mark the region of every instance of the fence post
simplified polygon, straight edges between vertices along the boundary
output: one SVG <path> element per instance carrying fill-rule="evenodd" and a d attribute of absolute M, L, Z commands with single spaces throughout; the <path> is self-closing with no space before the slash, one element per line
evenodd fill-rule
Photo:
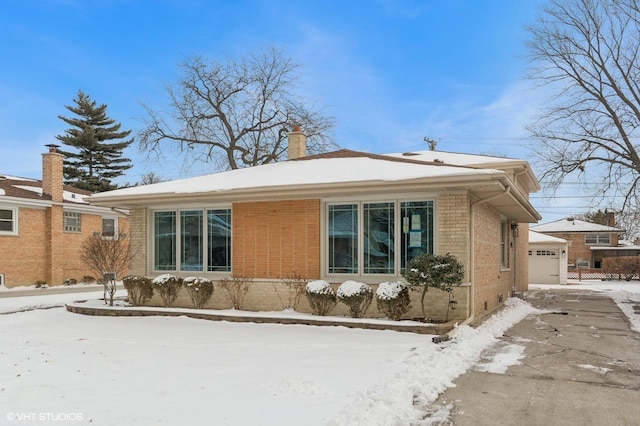
<path fill-rule="evenodd" d="M 581 273 L 582 269 L 580 268 L 578 268 L 578 280 L 581 281 Z"/>

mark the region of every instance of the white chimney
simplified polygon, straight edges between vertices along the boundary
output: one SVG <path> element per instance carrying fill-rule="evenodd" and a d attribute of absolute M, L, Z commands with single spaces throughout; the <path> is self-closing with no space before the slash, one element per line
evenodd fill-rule
<path fill-rule="evenodd" d="M 295 125 L 292 132 L 288 133 L 287 137 L 288 139 L 288 159 L 290 160 L 300 158 L 306 156 L 306 140 L 307 138 L 305 134 L 301 132 L 299 125 Z"/>

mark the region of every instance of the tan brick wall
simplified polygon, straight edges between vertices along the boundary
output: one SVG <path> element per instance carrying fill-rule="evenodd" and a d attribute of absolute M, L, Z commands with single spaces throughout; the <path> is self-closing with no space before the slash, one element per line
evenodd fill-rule
<path fill-rule="evenodd" d="M 129 272 L 132 274 L 141 275 L 146 275 L 150 272 L 147 268 L 147 259 L 148 253 L 147 238 L 148 218 L 147 214 L 148 210 L 144 207 L 138 207 L 130 210 L 129 215 L 130 227 L 129 231 L 130 239 L 135 255 L 131 263 Z"/>
<path fill-rule="evenodd" d="M 474 311 L 476 317 L 480 317 L 496 308 L 505 300 L 510 297 L 513 280 L 513 259 L 509 270 L 502 270 L 501 265 L 501 246 L 500 242 L 501 230 L 501 224 L 500 215 L 492 208 L 483 204 L 474 206 L 474 248 L 475 252 L 474 259 L 474 272 L 475 298 Z"/>
<path fill-rule="evenodd" d="M 19 223 L 18 236 L 0 236 L 0 274 L 4 274 L 6 287 L 12 287 L 18 285 L 31 285 L 39 281 L 47 281 L 46 273 L 48 261 L 46 257 L 46 230 L 47 214 L 46 209 L 18 208 Z"/>
<path fill-rule="evenodd" d="M 466 193 L 444 195 L 439 197 L 437 203 L 437 221 L 436 225 L 437 235 L 437 245 L 436 249 L 437 253 L 442 254 L 450 253 L 455 256 L 465 266 L 465 281 L 469 281 L 470 249 L 470 201 Z"/>
<path fill-rule="evenodd" d="M 234 203 L 232 208 L 233 246 L 233 276 L 265 278 L 289 278 L 294 273 L 303 278 L 313 279 L 320 277 L 320 200 L 290 200 L 286 201 Z"/>
<path fill-rule="evenodd" d="M 281 311 L 287 306 L 288 294 L 288 287 L 281 282 L 273 280 L 252 280 L 249 285 L 249 290 L 246 296 L 243 308 L 248 311 Z M 449 295 L 445 292 L 430 289 L 425 299 L 425 310 L 428 318 L 434 321 L 455 320 L 466 320 L 470 290 L 470 286 L 461 286 L 454 289 L 454 299 L 458 302 L 455 308 L 447 313 L 447 307 L 449 303 Z M 223 289 L 215 281 L 214 288 L 214 294 L 204 309 L 230 309 L 232 305 Z M 422 318 L 422 312 L 420 299 L 422 289 L 417 287 L 414 291 L 410 291 L 411 303 L 411 310 L 402 317 L 405 319 L 414 319 Z M 183 288 L 173 306 L 176 307 L 193 308 L 187 290 Z M 366 317 L 373 318 L 381 318 L 385 316 L 376 308 L 375 291 L 378 285 L 371 285 L 374 292 L 374 298 L 371 305 L 366 313 Z M 335 308 L 329 313 L 333 316 L 344 316 L 349 317 L 349 310 L 345 304 L 338 302 Z M 302 295 L 296 311 L 304 313 L 312 313 L 306 297 Z M 163 306 L 161 298 L 155 293 L 152 300 L 146 304 L 149 306 Z M 336 283 L 331 285 L 336 291 L 340 283 Z"/>
<path fill-rule="evenodd" d="M 51 208 L 43 209 L 20 208 L 18 212 L 19 218 L 19 236 L 0 236 L 0 274 L 4 274 L 6 287 L 32 285 L 39 281 L 43 281 L 52 286 L 63 284 L 64 280 L 74 278 L 80 283 L 85 276 L 96 276 L 94 272 L 81 261 L 80 248 L 84 239 L 96 232 L 102 232 L 102 217 L 97 215 L 81 214 L 81 233 L 71 233 L 63 231 L 63 210 L 61 205 L 55 205 Z M 128 227 L 128 219 L 119 217 L 119 224 Z"/>

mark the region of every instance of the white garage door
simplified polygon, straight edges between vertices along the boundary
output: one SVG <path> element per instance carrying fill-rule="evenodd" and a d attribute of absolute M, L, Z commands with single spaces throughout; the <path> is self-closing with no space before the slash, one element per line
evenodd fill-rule
<path fill-rule="evenodd" d="M 559 268 L 560 266 L 559 251 L 557 248 L 534 248 L 530 247 L 529 254 L 529 282 L 533 284 L 560 284 Z"/>

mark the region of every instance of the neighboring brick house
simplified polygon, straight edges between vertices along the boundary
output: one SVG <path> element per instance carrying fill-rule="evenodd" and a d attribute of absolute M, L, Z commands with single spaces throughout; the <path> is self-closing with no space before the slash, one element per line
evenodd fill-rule
<path fill-rule="evenodd" d="M 80 259 L 79 249 L 83 240 L 95 232 L 100 232 L 104 235 L 114 234 L 120 228 L 129 226 L 126 212 L 103 207 L 89 205 L 85 199 L 92 193 L 63 184 L 63 156 L 52 146 L 48 152 L 43 154 L 43 163 L 42 180 L 0 175 L 0 284 L 11 287 L 45 283 L 49 285 L 61 285 L 65 280 L 74 279 L 81 282 L 85 276 L 95 276 L 95 272 L 91 271 Z"/>
<path fill-rule="evenodd" d="M 568 258 L 568 268 L 600 269 L 602 265 L 602 259 L 606 257 L 623 256 L 635 256 L 640 254 L 640 247 L 624 245 L 619 239 L 619 235 L 625 230 L 615 226 L 613 213 L 608 213 L 609 226 L 587 222 L 573 218 L 567 218 L 531 227 L 531 230 L 569 241 Z"/>
<path fill-rule="evenodd" d="M 282 310 L 283 280 L 295 275 L 307 279 L 325 279 L 336 286 L 349 279 L 376 285 L 385 281 L 402 280 L 401 272 L 412 257 L 425 252 L 453 254 L 464 264 L 466 284 L 455 291 L 458 309 L 448 316 L 463 319 L 482 315 L 493 310 L 514 293 L 526 290 L 528 285 L 527 224 L 541 219 L 528 200 L 529 193 L 539 190 L 538 182 L 526 161 L 484 156 L 431 151 L 378 155 L 346 150 L 305 157 L 306 136 L 297 130 L 289 134 L 289 161 L 217 173 L 205 176 L 101 193 L 90 197 L 90 202 L 130 210 L 132 237 L 142 249 L 132 263 L 130 272 L 152 277 L 166 272 L 184 276 L 200 275 L 214 279 L 231 276 L 251 278 L 252 284 L 244 305 L 250 310 Z M 428 306 L 433 317 L 446 317 L 447 296 L 430 290 Z M 209 307 L 220 308 L 228 307 L 222 294 L 215 293 Z M 419 301 L 408 316 L 419 317 Z M 181 304 L 189 306 L 188 298 L 183 295 Z M 376 316 L 375 307 L 367 315 Z"/>

